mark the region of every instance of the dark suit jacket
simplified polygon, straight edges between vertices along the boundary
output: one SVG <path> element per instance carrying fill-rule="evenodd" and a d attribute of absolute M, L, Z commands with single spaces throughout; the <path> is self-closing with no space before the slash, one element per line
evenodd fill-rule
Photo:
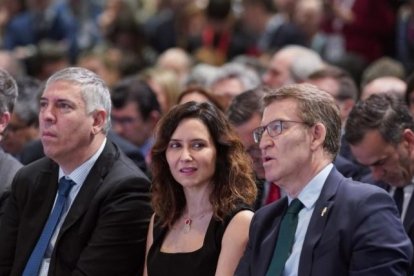
<path fill-rule="evenodd" d="M 138 147 L 135 146 L 112 131 L 110 130 L 108 133 L 107 138 L 113 142 L 148 176 L 150 174 L 147 170 L 144 156 L 140 152 Z M 44 153 L 43 146 L 40 139 L 38 139 L 31 141 L 25 145 L 22 151 L 19 156 L 20 161 L 25 165 L 30 163 L 43 157 L 44 157 Z"/>
<path fill-rule="evenodd" d="M 143 269 L 147 228 L 152 212 L 150 205 L 149 180 L 117 147 L 108 140 L 103 152 L 94 165 L 86 179 L 70 209 L 59 233 L 52 256 L 48 275 L 139 275 Z M 57 190 L 58 176 L 58 165 L 48 158 L 43 158 L 24 167 L 17 173 L 12 185 L 12 190 L 0 227 L 0 275 L 21 275 L 52 208 Z"/>
<path fill-rule="evenodd" d="M 412 246 L 398 217 L 398 212 L 392 199 L 385 191 L 373 185 L 363 184 L 345 178 L 334 168 L 328 176 L 314 210 L 305 238 L 300 258 L 298 276 L 353 275 L 375 275 L 400 276 L 405 274 L 409 267 L 413 252 Z M 248 275 L 261 276 L 266 274 L 275 247 L 280 221 L 287 207 L 287 197 L 274 203 L 261 208 L 254 215 L 251 225 L 248 245 L 236 271 L 236 275 Z M 322 216 L 322 211 L 326 206 L 327 212 Z"/>
<path fill-rule="evenodd" d="M 407 210 L 403 223 L 405 229 L 413 245 L 414 245 L 414 194 L 412 194 Z M 410 271 L 410 275 L 413 275 L 414 273 L 414 255 L 413 258 Z"/>

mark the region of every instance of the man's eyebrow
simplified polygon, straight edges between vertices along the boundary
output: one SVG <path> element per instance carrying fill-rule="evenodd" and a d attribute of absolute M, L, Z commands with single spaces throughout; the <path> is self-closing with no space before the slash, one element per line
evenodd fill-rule
<path fill-rule="evenodd" d="M 387 158 L 385 157 L 380 159 L 379 159 L 376 161 L 369 164 L 366 165 L 368 166 L 375 166 L 382 165 Z"/>

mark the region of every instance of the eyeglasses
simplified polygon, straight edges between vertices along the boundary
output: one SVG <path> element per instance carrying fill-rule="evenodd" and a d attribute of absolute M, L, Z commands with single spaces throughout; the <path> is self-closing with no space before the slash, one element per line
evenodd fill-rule
<path fill-rule="evenodd" d="M 129 117 L 116 117 L 112 115 L 111 116 L 111 122 L 114 124 L 119 124 L 123 126 L 129 126 L 136 122 L 138 120 L 137 118 Z"/>
<path fill-rule="evenodd" d="M 309 123 L 296 121 L 288 120 L 274 120 L 267 124 L 267 125 L 256 128 L 253 132 L 253 136 L 255 143 L 259 143 L 265 130 L 267 130 L 268 133 L 270 137 L 275 137 L 281 134 L 283 130 L 284 123 L 296 123 L 309 125 Z"/>

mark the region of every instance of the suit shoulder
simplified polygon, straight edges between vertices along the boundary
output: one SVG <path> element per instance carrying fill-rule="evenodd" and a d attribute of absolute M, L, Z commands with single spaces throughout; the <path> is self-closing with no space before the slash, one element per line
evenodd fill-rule
<path fill-rule="evenodd" d="M 355 181 L 351 179 L 346 179 L 341 187 L 341 189 L 345 192 L 351 193 L 355 195 L 357 197 L 364 197 L 376 194 L 384 194 L 388 195 L 388 194 L 384 189 L 373 184 L 366 183 Z"/>
<path fill-rule="evenodd" d="M 21 175 L 30 175 L 32 178 L 34 173 L 38 173 L 44 171 L 56 169 L 58 168 L 58 165 L 53 161 L 47 157 L 44 157 L 25 165 L 20 169 L 18 173 Z"/>
<path fill-rule="evenodd" d="M 120 171 L 129 176 L 134 177 L 143 178 L 149 181 L 149 180 L 146 174 L 129 158 L 125 155 L 126 154 L 121 153 L 118 159 L 114 162 L 113 166 L 112 171 Z"/>

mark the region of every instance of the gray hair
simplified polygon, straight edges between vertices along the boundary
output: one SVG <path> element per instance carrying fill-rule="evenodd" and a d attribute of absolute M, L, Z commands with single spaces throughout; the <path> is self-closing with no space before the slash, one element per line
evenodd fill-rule
<path fill-rule="evenodd" d="M 17 115 L 27 126 L 33 125 L 37 125 L 38 120 L 39 106 L 39 99 L 42 87 L 42 83 L 38 80 L 31 77 L 25 76 L 16 79 L 18 90 L 19 91 L 17 101 L 15 105 L 13 113 Z"/>
<path fill-rule="evenodd" d="M 234 78 L 240 81 L 244 88 L 244 90 L 250 90 L 258 87 L 261 83 L 260 78 L 256 72 L 250 68 L 246 66 L 239 63 L 227 63 L 218 69 L 218 70 L 214 77 L 210 80 L 209 87 L 213 86 L 216 83 L 223 80 L 228 79 Z"/>
<path fill-rule="evenodd" d="M 12 76 L 6 71 L 2 69 L 0 69 L 0 114 L 7 112 L 13 112 L 14 106 L 16 102 L 18 94 L 18 88 L 16 82 Z"/>
<path fill-rule="evenodd" d="M 305 80 L 313 73 L 324 68 L 325 65 L 322 59 L 318 53 L 306 47 L 300 46 L 294 45 L 296 46 L 289 46 L 285 50 L 291 49 L 289 50 L 295 53 L 295 56 L 292 63 L 290 69 L 290 73 L 293 80 L 297 83 L 301 82 Z"/>
<path fill-rule="evenodd" d="M 208 87 L 207 86 L 215 76 L 217 69 L 215 66 L 204 63 L 200 63 L 200 64 L 195 65 L 191 70 L 189 74 L 186 78 L 184 82 L 184 86 L 186 87 L 193 86 L 199 86 L 204 88 Z"/>
<path fill-rule="evenodd" d="M 86 112 L 90 113 L 98 109 L 104 109 L 107 114 L 106 120 L 103 128 L 103 132 L 107 133 L 111 126 L 110 116 L 111 112 L 111 101 L 109 89 L 105 83 L 98 75 L 87 69 L 79 67 L 70 67 L 61 70 L 52 75 L 46 82 L 46 88 L 53 83 L 57 81 L 65 81 L 79 86 L 81 91 L 82 96 L 86 106 Z"/>

